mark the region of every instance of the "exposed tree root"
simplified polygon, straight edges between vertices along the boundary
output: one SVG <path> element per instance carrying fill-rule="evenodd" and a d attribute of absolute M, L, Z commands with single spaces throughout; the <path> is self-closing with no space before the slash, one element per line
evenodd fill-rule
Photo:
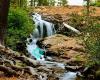
<path fill-rule="evenodd" d="M 39 65 L 39 62 L 30 58 L 23 56 L 16 56 L 13 58 L 20 60 L 24 63 L 25 63 L 29 66 L 35 67 L 35 66 Z"/>
<path fill-rule="evenodd" d="M 9 67 L 8 67 L 1 65 L 0 66 L 0 71 L 3 71 L 6 75 L 11 76 L 13 75 L 18 76 L 19 74 L 14 70 Z"/>
<path fill-rule="evenodd" d="M 37 75 L 37 73 L 35 69 L 32 67 L 37 67 L 35 66 L 39 65 L 39 62 L 30 58 L 29 58 L 25 56 L 20 56 L 20 53 L 14 51 L 8 48 L 3 47 L 5 46 L 0 45 L 0 71 L 5 72 L 3 73 L 9 76 L 14 76 L 12 75 L 16 76 L 20 76 L 25 74 L 23 73 L 27 73 L 31 75 Z M 18 60 L 22 62 L 22 64 L 26 64 L 26 66 L 24 67 L 20 65 L 16 65 L 16 61 Z M 21 74 L 18 73 L 20 70 Z"/>

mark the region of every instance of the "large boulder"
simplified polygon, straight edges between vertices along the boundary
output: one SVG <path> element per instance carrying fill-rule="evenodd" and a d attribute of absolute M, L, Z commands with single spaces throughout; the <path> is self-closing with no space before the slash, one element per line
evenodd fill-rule
<path fill-rule="evenodd" d="M 77 61 L 80 63 L 78 63 L 80 66 L 81 62 L 87 61 L 87 57 L 88 58 L 86 53 L 85 50 L 84 44 L 83 41 L 78 38 L 71 37 L 73 38 L 69 37 L 63 35 L 57 34 L 52 36 L 51 36 L 44 39 L 44 41 L 42 41 L 42 44 L 45 45 L 46 49 L 47 47 L 47 51 L 46 55 L 53 56 L 57 56 L 57 57 L 56 61 L 58 58 L 58 61 L 60 57 L 61 58 L 67 61 L 68 63 L 69 61 L 74 65 L 76 65 Z M 74 64 L 73 62 L 74 60 Z"/>

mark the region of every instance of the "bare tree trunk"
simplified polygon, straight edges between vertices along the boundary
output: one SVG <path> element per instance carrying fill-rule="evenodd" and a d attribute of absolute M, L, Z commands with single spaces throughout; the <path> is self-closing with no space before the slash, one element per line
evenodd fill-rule
<path fill-rule="evenodd" d="M 4 45 L 4 41 L 6 36 L 7 24 L 8 10 L 9 10 L 10 0 L 0 0 L 0 44 Z"/>
<path fill-rule="evenodd" d="M 32 8 L 33 4 L 33 0 L 30 1 L 30 5 Z M 34 0 L 34 1 L 35 1 L 36 0 Z"/>
<path fill-rule="evenodd" d="M 87 0 L 87 26 L 89 24 L 89 20 L 90 12 L 90 0 Z"/>
<path fill-rule="evenodd" d="M 36 0 L 34 0 L 34 3 L 33 4 L 35 8 L 35 4 Z"/>

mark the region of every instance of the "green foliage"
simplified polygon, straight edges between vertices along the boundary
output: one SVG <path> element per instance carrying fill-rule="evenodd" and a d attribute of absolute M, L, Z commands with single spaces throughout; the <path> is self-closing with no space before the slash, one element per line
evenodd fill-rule
<path fill-rule="evenodd" d="M 61 6 L 67 6 L 67 0 L 58 0 L 58 5 Z"/>
<path fill-rule="evenodd" d="M 98 1 L 94 3 L 90 3 L 91 6 L 95 6 L 100 7 L 100 1 Z"/>
<path fill-rule="evenodd" d="M 49 1 L 47 0 L 39 0 L 37 2 L 39 7 L 40 6 L 48 6 L 49 5 Z"/>
<path fill-rule="evenodd" d="M 16 7 L 23 7 L 23 8 L 27 6 L 27 0 L 11 0 L 10 3 L 11 1 L 11 6 Z"/>
<path fill-rule="evenodd" d="M 19 8 L 13 9 L 15 8 L 10 8 L 10 10 L 8 18 L 8 27 L 7 36 L 7 40 L 6 44 L 10 47 L 14 49 L 16 48 L 16 45 L 18 42 L 25 41 L 25 40 L 33 30 L 33 26 L 32 21 L 29 17 L 27 12 L 24 10 Z"/>
<path fill-rule="evenodd" d="M 79 16 L 81 15 L 77 14 L 77 12 L 75 12 L 69 15 L 70 16 L 70 20 L 68 21 L 68 25 L 69 24 L 77 29 L 79 29 L 81 32 L 81 30 L 85 23 L 85 22 L 84 18 L 85 20 L 84 16 Z"/>
<path fill-rule="evenodd" d="M 100 63 L 100 24 L 99 20 L 100 22 L 100 17 L 95 17 L 94 15 L 94 17 L 90 15 L 88 16 L 89 17 L 85 16 L 86 21 L 85 19 L 86 23 L 86 25 L 85 23 L 86 28 L 84 32 L 84 36 L 85 34 L 84 38 L 85 46 L 86 44 L 87 53 L 90 53 L 91 55 L 91 57 L 93 64 L 96 63 Z M 91 14 L 95 13 L 95 9 L 91 9 L 89 12 L 89 14 L 93 13 Z"/>
<path fill-rule="evenodd" d="M 55 4 L 55 0 L 49 0 L 49 6 L 54 6 Z"/>
<path fill-rule="evenodd" d="M 87 53 L 88 53 L 92 56 L 90 57 L 92 61 L 91 65 L 92 64 L 99 63 L 100 65 L 100 17 L 90 16 L 87 17 L 86 15 L 86 11 L 83 11 L 85 12 L 81 15 L 83 16 L 81 16 L 76 13 L 72 13 L 70 16 L 70 21 L 69 19 L 68 24 L 70 24 L 70 25 L 75 27 L 77 29 L 81 31 L 82 33 L 80 36 L 81 39 L 82 37 L 84 41 L 86 46 Z M 89 11 L 91 15 L 92 14 L 95 13 L 95 10 L 93 9 Z M 88 21 L 87 23 L 87 19 L 88 17 Z"/>
<path fill-rule="evenodd" d="M 91 24 L 93 24 L 87 29 L 86 33 L 88 33 L 85 37 L 84 41 L 86 45 L 87 53 L 90 53 L 91 55 L 92 60 L 97 63 L 100 63 L 100 24 L 97 24 L 96 22 L 96 24 L 92 22 Z"/>
<path fill-rule="evenodd" d="M 62 7 L 63 6 L 67 6 L 67 0 L 61 0 Z"/>
<path fill-rule="evenodd" d="M 55 6 L 56 0 L 36 0 L 32 3 L 34 4 L 37 3 L 36 7 L 37 6 Z M 58 0 L 58 5 L 63 6 L 67 6 L 67 0 Z"/>

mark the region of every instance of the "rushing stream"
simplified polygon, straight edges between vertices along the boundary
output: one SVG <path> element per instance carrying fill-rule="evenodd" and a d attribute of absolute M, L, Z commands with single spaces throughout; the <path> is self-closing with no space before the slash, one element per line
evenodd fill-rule
<path fill-rule="evenodd" d="M 42 38 L 50 36 L 54 34 L 55 34 L 54 24 L 50 23 L 46 21 L 42 20 L 41 15 L 40 15 L 36 13 L 33 15 L 31 16 L 33 16 L 33 20 L 35 23 L 35 27 L 36 27 L 32 34 L 29 36 L 32 37 L 27 39 L 28 43 L 27 45 L 27 49 L 30 54 L 32 54 L 32 56 L 33 56 L 38 60 L 44 60 L 43 56 L 43 52 L 44 53 L 42 49 L 39 48 L 36 44 L 37 40 L 40 38 Z"/>
<path fill-rule="evenodd" d="M 30 38 L 27 38 L 28 43 L 26 44 L 27 46 L 27 50 L 35 59 L 40 61 L 41 63 L 42 64 L 47 66 L 45 67 L 59 67 L 63 69 L 65 69 L 65 65 L 62 63 L 55 62 L 45 61 L 44 54 L 44 50 L 40 49 L 37 45 L 38 44 L 36 44 L 39 38 L 42 38 L 50 36 L 54 34 L 56 33 L 54 32 L 56 32 L 54 28 L 54 24 L 51 23 L 46 21 L 42 20 L 41 15 L 40 15 L 36 13 L 33 15 L 32 14 L 33 20 L 35 23 L 35 27 L 36 27 L 32 34 L 31 33 Z M 76 76 L 76 73 L 72 72 L 65 72 L 60 78 L 60 80 L 75 80 Z"/>

